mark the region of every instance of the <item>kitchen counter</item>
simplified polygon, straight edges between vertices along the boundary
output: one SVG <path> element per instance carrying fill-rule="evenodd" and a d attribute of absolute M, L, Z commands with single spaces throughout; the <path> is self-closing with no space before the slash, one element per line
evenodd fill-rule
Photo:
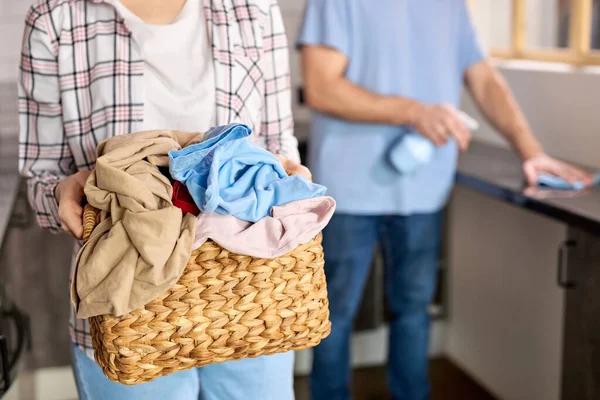
<path fill-rule="evenodd" d="M 525 189 L 524 178 L 519 160 L 515 154 L 509 150 L 477 142 L 473 142 L 467 153 L 461 155 L 458 166 L 456 181 L 460 185 L 511 204 L 528 209 L 565 223 L 570 226 L 580 228 L 595 234 L 600 234 L 600 188 L 596 187 L 581 192 L 563 191 L 554 191 L 546 189 Z"/>
<path fill-rule="evenodd" d="M 2 245 L 9 223 L 11 217 L 14 204 L 19 190 L 20 178 L 18 172 L 18 140 L 16 136 L 0 137 L 0 246 Z"/>
<path fill-rule="evenodd" d="M 455 346 L 453 357 L 475 371 L 475 377 L 497 392 L 505 389 L 508 397 L 591 400 L 600 399 L 600 322 L 597 317 L 600 308 L 600 187 L 594 187 L 581 192 L 526 188 L 519 159 L 509 150 L 477 142 L 472 144 L 468 152 L 460 156 L 456 179 L 462 194 L 451 207 L 454 213 L 453 252 L 456 257 L 452 262 L 453 276 L 449 281 L 454 293 L 452 301 L 453 317 L 462 338 L 454 343 L 469 337 L 470 343 L 488 358 L 498 357 L 500 366 L 489 369 L 470 357 L 469 352 Z M 540 374 L 532 373 L 530 384 L 547 372 L 557 372 L 559 380 L 553 396 L 525 396 L 514 394 L 507 384 L 515 375 L 504 375 L 501 382 L 491 375 L 512 364 L 508 357 L 503 359 L 495 349 L 505 349 L 508 353 L 522 344 L 523 349 L 533 344 L 542 346 L 529 353 L 535 361 L 522 363 L 520 376 L 537 362 L 549 362 Z M 560 222 L 565 225 L 561 238 L 550 230 L 530 239 L 534 254 L 526 254 L 530 245 L 522 233 L 535 234 L 524 221 L 523 232 L 515 231 L 521 228 L 519 221 L 502 222 L 502 218 L 515 218 L 516 214 L 505 214 L 498 205 L 498 215 L 493 210 L 493 205 L 476 198 L 465 197 L 464 190 L 470 190 Z M 461 234 L 472 231 L 482 223 L 488 228 L 498 228 L 498 233 L 482 233 L 475 247 L 460 240 Z M 506 326 L 517 321 L 524 337 L 507 335 Z M 538 382 L 539 386 L 523 386 L 520 390 L 537 392 L 545 388 Z M 501 339 L 486 341 L 484 332 L 497 332 Z M 542 340 L 533 332 L 546 332 Z M 499 317 L 486 319 L 489 313 L 495 313 Z M 479 300 L 478 308 L 468 306 Z M 540 350 L 550 346 L 542 357 Z M 482 207 L 471 215 L 471 208 Z M 547 376 L 550 383 L 557 375 Z M 480 222 L 489 213 L 489 220 Z"/>
<path fill-rule="evenodd" d="M 526 189 L 520 161 L 512 151 L 502 148 L 475 141 L 471 145 L 467 153 L 461 154 L 458 165 L 456 183 L 470 189 L 512 204 L 547 216 L 571 226 L 580 228 L 600 235 L 600 188 L 596 187 L 586 191 L 577 192 L 563 191 L 552 191 L 545 189 Z M 308 137 L 308 124 L 300 122 L 295 125 L 296 134 L 300 139 L 300 151 L 304 162 L 306 162 L 306 143 L 303 139 Z"/>

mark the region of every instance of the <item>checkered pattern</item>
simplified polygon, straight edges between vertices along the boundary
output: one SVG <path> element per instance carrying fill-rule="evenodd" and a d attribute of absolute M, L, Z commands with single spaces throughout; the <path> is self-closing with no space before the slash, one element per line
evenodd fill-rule
<path fill-rule="evenodd" d="M 142 130 L 144 117 L 143 86 L 144 63 L 140 50 L 120 16 L 109 0 L 38 0 L 27 15 L 23 43 L 19 89 L 20 135 L 20 170 L 28 180 L 29 198 L 41 227 L 60 232 L 57 202 L 54 195 L 55 187 L 62 178 L 82 169 L 93 169 L 95 162 L 97 144 L 108 137 Z M 217 112 L 217 123 L 221 125 L 237 121 L 248 124 L 255 132 L 254 139 L 270 151 L 298 161 L 297 141 L 293 135 L 288 51 L 284 27 L 277 0 L 202 0 L 214 56 Z M 92 355 L 88 322 L 73 318 L 71 322 L 72 338 L 88 355 Z"/>

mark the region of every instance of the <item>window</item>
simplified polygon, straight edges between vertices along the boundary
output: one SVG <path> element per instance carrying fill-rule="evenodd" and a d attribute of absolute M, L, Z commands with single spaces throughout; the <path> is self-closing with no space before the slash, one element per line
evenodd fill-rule
<path fill-rule="evenodd" d="M 491 44 L 491 55 L 497 58 L 508 59 L 520 59 L 567 63 L 581 66 L 588 65 L 600 65 L 600 46 L 600 0 L 467 0 L 476 14 L 479 8 L 488 7 L 488 20 L 493 28 Z M 501 36 L 504 32 L 506 39 Z"/>

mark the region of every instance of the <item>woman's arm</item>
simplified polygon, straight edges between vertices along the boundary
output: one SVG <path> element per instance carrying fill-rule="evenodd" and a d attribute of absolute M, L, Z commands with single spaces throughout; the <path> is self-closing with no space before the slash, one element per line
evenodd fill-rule
<path fill-rule="evenodd" d="M 270 151 L 298 163 L 300 162 L 297 140 L 293 132 L 293 124 L 289 60 L 289 50 L 283 21 L 277 0 L 271 0 L 265 25 L 263 38 L 264 42 L 264 69 L 263 74 L 265 82 L 265 95 L 263 107 L 262 125 L 260 128 L 266 148 Z"/>
<path fill-rule="evenodd" d="M 39 226 L 58 232 L 61 228 L 58 205 L 55 194 L 55 188 L 62 179 L 75 171 L 74 160 L 64 134 L 59 87 L 59 78 L 57 54 L 58 50 L 58 42 L 52 22 L 52 12 L 35 6 L 29 12 L 26 17 L 20 66 L 19 93 L 19 111 L 20 133 L 19 166 L 22 175 L 27 179 L 29 200 L 36 214 Z"/>

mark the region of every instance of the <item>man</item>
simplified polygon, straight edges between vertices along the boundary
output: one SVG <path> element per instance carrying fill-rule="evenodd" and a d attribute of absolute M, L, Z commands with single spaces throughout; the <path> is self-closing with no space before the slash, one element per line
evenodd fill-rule
<path fill-rule="evenodd" d="M 312 380 L 313 400 L 349 399 L 349 341 L 353 321 L 368 274 L 373 248 L 378 241 L 383 250 L 386 267 L 386 298 L 390 315 L 390 336 L 388 378 L 393 399 L 422 400 L 428 398 L 427 358 L 429 327 L 427 309 L 434 293 L 440 237 L 441 210 L 445 204 L 454 179 L 458 151 L 467 149 L 471 136 L 456 112 L 464 82 L 483 113 L 521 156 L 526 177 L 534 185 L 538 174 L 544 172 L 589 184 L 592 177 L 587 173 L 549 157 L 535 138 L 504 80 L 488 61 L 479 44 L 464 0 L 309 0 L 299 39 L 307 102 L 313 110 L 310 149 L 310 166 L 316 181 L 326 185 L 337 202 L 338 212 L 324 232 L 325 263 L 333 328 L 332 335 L 315 349 Z M 389 151 L 400 142 L 406 132 L 424 136 L 437 146 L 432 161 L 410 174 L 401 174 L 389 163 Z"/>

